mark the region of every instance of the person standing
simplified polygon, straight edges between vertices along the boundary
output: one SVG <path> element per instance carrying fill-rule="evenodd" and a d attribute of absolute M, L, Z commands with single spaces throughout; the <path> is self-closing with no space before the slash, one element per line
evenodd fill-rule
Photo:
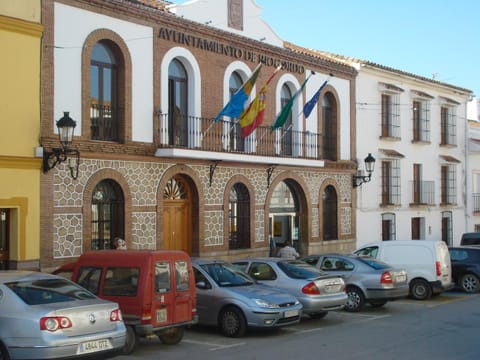
<path fill-rule="evenodd" d="M 283 258 L 298 258 L 299 256 L 298 252 L 292 247 L 290 241 L 288 240 L 284 242 L 284 246 L 279 250 L 279 256 Z"/>

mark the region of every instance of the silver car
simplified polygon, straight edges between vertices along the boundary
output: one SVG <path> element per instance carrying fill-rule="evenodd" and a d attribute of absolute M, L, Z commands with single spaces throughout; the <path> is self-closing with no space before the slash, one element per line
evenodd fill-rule
<path fill-rule="evenodd" d="M 125 345 L 126 331 L 119 307 L 116 303 L 100 299 L 80 286 L 62 277 L 38 272 L 24 271 L 0 271 L 0 359 L 50 359 L 67 357 L 72 358 L 95 354 L 102 354 L 121 351 Z"/>
<path fill-rule="evenodd" d="M 303 258 L 302 260 L 317 267 L 323 271 L 338 275 L 344 277 L 346 283 L 347 293 L 349 299 L 344 309 L 353 312 L 360 311 L 367 302 L 376 307 L 382 306 L 389 301 L 407 297 L 409 292 L 409 288 L 407 278 L 407 274 L 406 270 L 394 268 L 383 262 L 370 257 L 361 257 L 356 255 L 328 254 L 312 255 Z"/>
<path fill-rule="evenodd" d="M 192 259 L 192 263 L 197 287 L 197 310 L 199 317 L 199 324 L 218 326 L 226 337 L 240 337 L 244 335 L 248 327 L 270 328 L 296 324 L 301 320 L 302 306 L 296 298 L 284 291 L 257 284 L 254 280 L 228 263 L 218 260 Z"/>
<path fill-rule="evenodd" d="M 314 267 L 299 260 L 271 257 L 273 258 L 260 258 L 239 260 L 232 263 L 249 274 L 253 278 L 259 282 L 277 288 L 285 290 L 297 298 L 303 304 L 303 312 L 314 318 L 322 318 L 331 310 L 338 310 L 343 308 L 348 299 L 345 289 L 345 284 L 343 280 L 340 276 L 326 273 L 320 271 Z"/>

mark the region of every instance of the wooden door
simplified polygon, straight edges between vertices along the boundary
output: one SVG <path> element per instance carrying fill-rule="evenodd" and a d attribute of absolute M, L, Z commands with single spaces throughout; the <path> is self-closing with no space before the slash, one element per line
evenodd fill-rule
<path fill-rule="evenodd" d="M 192 207 L 190 186 L 180 177 L 172 177 L 167 184 L 164 191 L 163 234 L 163 249 L 182 250 L 191 255 L 191 250 L 192 226 L 191 217 Z"/>

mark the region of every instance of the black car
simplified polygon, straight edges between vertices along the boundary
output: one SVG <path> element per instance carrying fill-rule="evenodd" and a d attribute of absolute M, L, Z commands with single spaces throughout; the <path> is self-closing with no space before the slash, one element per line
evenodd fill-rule
<path fill-rule="evenodd" d="M 466 292 L 471 293 L 475 293 L 480 291 L 480 247 L 472 246 L 460 246 L 458 247 L 449 247 L 452 269 L 452 279 L 456 285 Z"/>

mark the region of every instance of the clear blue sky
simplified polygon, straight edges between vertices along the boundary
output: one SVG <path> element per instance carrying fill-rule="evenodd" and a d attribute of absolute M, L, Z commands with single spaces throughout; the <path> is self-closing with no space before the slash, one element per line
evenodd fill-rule
<path fill-rule="evenodd" d="M 476 96 L 480 96 L 480 0 L 302 0 L 256 0 L 257 4 L 263 8 L 263 18 L 282 39 L 303 47 L 321 50 L 366 60 L 429 78 L 435 76 L 436 80 L 471 90 Z M 175 0 L 174 3 L 185 3 L 185 0 Z"/>

